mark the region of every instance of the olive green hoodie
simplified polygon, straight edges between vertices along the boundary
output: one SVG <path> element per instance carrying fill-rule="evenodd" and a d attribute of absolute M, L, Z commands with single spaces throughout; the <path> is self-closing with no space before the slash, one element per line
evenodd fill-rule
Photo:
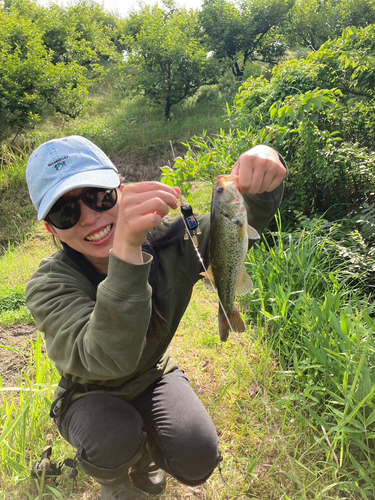
<path fill-rule="evenodd" d="M 167 349 L 176 331 L 190 300 L 194 284 L 200 279 L 203 269 L 190 240 L 185 240 L 182 232 L 176 240 L 158 248 L 155 258 L 144 252 L 144 263 L 140 265 L 129 264 L 110 253 L 108 273 L 97 286 L 83 272 L 79 261 L 66 252 L 59 251 L 43 261 L 28 283 L 26 294 L 26 303 L 36 322 L 37 327 L 45 336 L 48 356 L 53 360 L 59 374 L 65 378 L 84 385 L 90 384 L 94 392 L 110 390 L 112 394 L 130 400 L 142 393 L 150 384 L 178 366 L 175 359 L 170 356 Z M 282 197 L 283 184 L 274 191 L 258 195 L 244 195 L 249 223 L 261 233 L 277 211 Z M 199 237 L 199 250 L 207 266 L 209 256 L 209 214 L 198 219 L 202 233 Z M 173 223 L 173 219 L 165 218 L 160 226 L 152 230 L 152 238 L 158 239 L 169 233 Z M 153 259 L 157 259 L 157 279 L 152 288 L 148 282 Z M 155 321 L 150 321 L 153 309 L 153 298 L 158 310 L 152 314 Z M 65 389 L 58 386 L 56 397 L 61 396 Z"/>

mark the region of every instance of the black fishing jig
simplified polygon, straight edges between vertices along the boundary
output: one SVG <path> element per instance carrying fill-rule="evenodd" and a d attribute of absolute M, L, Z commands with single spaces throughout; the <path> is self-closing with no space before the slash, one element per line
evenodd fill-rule
<path fill-rule="evenodd" d="M 181 212 L 184 218 L 186 228 L 190 233 L 193 243 L 196 248 L 198 247 L 198 240 L 197 235 L 201 234 L 198 221 L 193 212 L 191 205 L 186 202 L 181 200 Z M 184 237 L 185 240 L 190 239 L 187 230 Z"/>

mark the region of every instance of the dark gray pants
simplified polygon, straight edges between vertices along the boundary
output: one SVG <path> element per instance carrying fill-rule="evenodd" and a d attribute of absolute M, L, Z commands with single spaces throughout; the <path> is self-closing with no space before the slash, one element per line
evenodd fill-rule
<path fill-rule="evenodd" d="M 134 464 L 142 453 L 147 443 L 156 464 L 184 484 L 195 486 L 204 483 L 220 463 L 219 443 L 215 428 L 208 414 L 182 371 L 176 370 L 168 374 L 148 388 L 142 395 L 130 402 L 126 402 L 110 394 L 85 396 L 73 403 L 62 417 L 55 420 L 61 434 L 70 444 L 78 450 L 78 455 L 88 467 L 84 468 L 98 480 L 116 476 L 116 472 Z"/>

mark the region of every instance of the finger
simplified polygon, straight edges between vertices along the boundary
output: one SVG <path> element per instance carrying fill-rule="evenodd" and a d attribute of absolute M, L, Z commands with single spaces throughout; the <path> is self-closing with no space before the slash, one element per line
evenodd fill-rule
<path fill-rule="evenodd" d="M 257 169 L 259 170 L 252 170 L 251 182 L 245 186 L 243 187 L 247 190 L 244 192 L 248 192 L 251 194 L 258 194 L 262 192 L 263 192 L 263 188 L 265 175 L 265 171 L 261 169 Z"/>
<path fill-rule="evenodd" d="M 117 235 L 132 244 L 141 245 L 146 239 L 147 231 L 152 228 L 160 225 L 162 221 L 163 217 L 159 213 L 155 212 L 151 212 L 133 217 L 123 222 L 125 223 L 120 226 L 120 231 L 117 231 Z"/>
<path fill-rule="evenodd" d="M 135 240 L 144 242 L 147 230 L 160 225 L 163 217 L 156 212 L 151 212 L 132 219 L 128 222 L 126 234 L 126 238 L 132 241 Z"/>
<path fill-rule="evenodd" d="M 239 175 L 240 167 L 240 159 L 238 159 L 236 163 L 234 165 L 232 169 L 231 174 L 239 176 L 237 175 Z"/>
<path fill-rule="evenodd" d="M 181 189 L 177 187 L 173 187 L 172 190 L 173 190 L 175 195 L 177 199 L 180 198 L 181 194 Z"/>
<path fill-rule="evenodd" d="M 140 182 L 128 185 L 124 185 L 124 191 L 128 190 L 137 193 L 152 191 L 164 191 L 171 194 L 177 198 L 182 194 L 180 189 L 175 187 L 171 187 L 156 181 L 143 181 L 145 182 Z"/>
<path fill-rule="evenodd" d="M 154 214 L 158 214 L 158 216 L 162 218 L 169 213 L 169 206 L 162 200 L 157 198 L 153 198 L 145 201 L 143 203 L 131 206 L 127 208 L 125 215 L 126 220 L 129 221 L 136 220 L 141 217 L 145 215 Z"/>
<path fill-rule="evenodd" d="M 231 171 L 231 175 L 237 175 L 237 189 L 242 193 L 247 192 L 250 188 L 252 184 L 253 180 L 253 169 L 251 164 L 244 166 L 247 162 L 245 157 L 242 155 L 238 160 Z"/>
<path fill-rule="evenodd" d="M 286 176 L 286 169 L 277 156 L 277 162 L 274 157 L 264 154 L 250 154 L 247 152 L 242 155 L 236 164 L 236 169 L 239 173 L 239 190 L 242 192 L 248 192 L 252 194 L 259 194 L 272 191 L 278 187 Z"/>
<path fill-rule="evenodd" d="M 276 189 L 282 182 L 285 178 L 287 174 L 286 168 L 280 163 L 272 163 L 268 165 L 262 188 L 264 190 L 261 192 L 270 192 Z"/>
<path fill-rule="evenodd" d="M 265 187 L 264 192 L 271 192 L 275 190 L 281 183 L 284 178 L 284 176 L 274 176 L 269 182 L 267 186 Z"/>
<path fill-rule="evenodd" d="M 140 205 L 146 201 L 154 199 L 163 200 L 167 205 L 173 209 L 178 208 L 178 199 L 175 195 L 175 191 L 156 190 L 135 192 L 129 189 L 128 190 L 124 189 L 122 196 L 122 202 L 125 207 L 133 205 Z"/>

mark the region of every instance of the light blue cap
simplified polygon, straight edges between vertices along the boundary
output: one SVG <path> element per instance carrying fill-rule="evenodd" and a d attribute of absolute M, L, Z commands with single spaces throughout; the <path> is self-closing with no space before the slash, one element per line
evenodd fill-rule
<path fill-rule="evenodd" d="M 44 219 L 55 202 L 66 193 L 74 189 L 86 187 L 100 187 L 108 189 L 118 188 L 120 182 L 117 169 L 103 151 L 86 138 L 79 136 L 70 136 L 65 138 L 51 140 L 38 147 L 31 155 L 27 164 L 26 177 L 31 200 L 38 212 L 38 220 Z"/>

